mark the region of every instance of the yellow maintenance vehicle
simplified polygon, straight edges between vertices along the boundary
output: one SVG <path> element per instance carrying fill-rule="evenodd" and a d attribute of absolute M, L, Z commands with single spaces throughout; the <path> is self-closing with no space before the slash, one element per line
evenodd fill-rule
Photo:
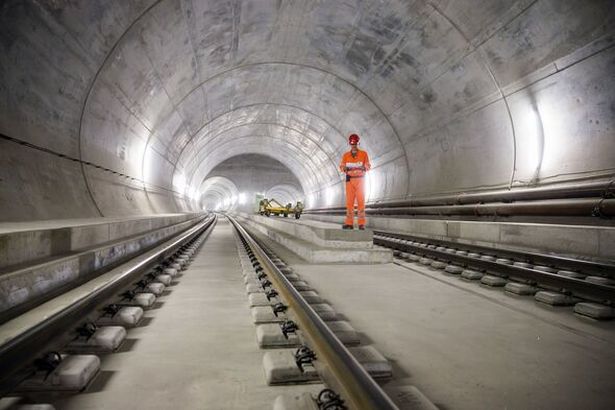
<path fill-rule="evenodd" d="M 294 214 L 295 218 L 299 219 L 303 210 L 303 205 L 299 200 L 294 208 L 290 202 L 285 206 L 282 205 L 277 201 L 273 198 L 269 199 L 263 198 L 259 203 L 259 208 L 258 213 L 265 216 L 269 217 L 270 215 L 274 215 L 287 217 L 291 214 Z"/>

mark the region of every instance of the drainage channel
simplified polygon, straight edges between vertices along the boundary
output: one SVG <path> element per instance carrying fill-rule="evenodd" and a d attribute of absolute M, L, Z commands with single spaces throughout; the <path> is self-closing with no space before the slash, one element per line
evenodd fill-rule
<path fill-rule="evenodd" d="M 81 392 L 91 384 L 101 369 L 99 355 L 117 352 L 132 328 L 139 326 L 146 310 L 154 307 L 159 296 L 163 295 L 166 288 L 179 282 L 182 271 L 188 267 L 194 255 L 213 230 L 218 218 L 213 215 L 194 227 L 114 269 L 35 308 L 0 326 L 0 361 L 2 368 L 0 375 L 0 397 L 5 397 L 6 408 L 25 410 L 32 409 L 54 409 L 52 405 L 39 402 L 37 398 L 46 395 L 56 396 Z"/>
<path fill-rule="evenodd" d="M 533 296 L 536 301 L 552 306 L 573 306 L 573 312 L 582 317 L 601 321 L 615 319 L 615 265 L 543 254 L 499 249 L 415 237 L 410 235 L 384 232 L 374 232 L 374 244 L 394 249 L 394 255 L 399 258 L 434 268 L 468 281 L 475 281 L 484 286 L 495 288 L 503 288 L 506 293 L 519 296 Z"/>
<path fill-rule="evenodd" d="M 311 383 L 322 382 L 327 387 L 316 396 L 306 393 L 300 396 L 279 396 L 272 407 L 277 410 L 322 409 L 332 410 L 358 409 L 436 409 L 434 405 L 415 386 L 397 386 L 387 394 L 378 383 L 392 378 L 392 367 L 385 357 L 372 346 L 361 346 L 357 332 L 296 273 L 268 247 L 251 236 L 243 226 L 231 217 L 227 216 L 235 228 L 240 246 L 238 246 L 250 308 L 259 346 L 266 351 L 263 357 L 263 365 L 268 385 Z"/>

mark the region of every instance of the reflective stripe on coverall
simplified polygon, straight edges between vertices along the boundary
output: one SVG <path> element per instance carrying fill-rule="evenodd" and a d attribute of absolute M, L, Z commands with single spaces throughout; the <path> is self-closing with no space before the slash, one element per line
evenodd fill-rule
<path fill-rule="evenodd" d="M 358 225 L 366 225 L 365 210 L 365 172 L 359 168 L 364 166 L 366 171 L 370 169 L 371 165 L 366 151 L 358 150 L 354 158 L 350 151 L 344 153 L 340 166 L 340 170 L 346 173 L 346 212 L 345 225 L 353 225 L 354 213 L 354 205 L 356 200 L 358 211 Z M 350 169 L 345 171 L 345 167 Z"/>

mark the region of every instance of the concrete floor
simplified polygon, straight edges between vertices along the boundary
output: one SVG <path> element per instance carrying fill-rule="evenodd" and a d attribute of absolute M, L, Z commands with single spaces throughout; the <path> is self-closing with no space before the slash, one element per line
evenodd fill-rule
<path fill-rule="evenodd" d="M 247 302 L 235 240 L 229 222 L 222 218 L 188 269 L 166 296 L 160 297 L 161 307 L 146 312 L 145 325 L 129 331 L 123 351 L 103 357 L 101 373 L 85 393 L 66 398 L 56 399 L 53 404 L 59 409 L 206 409 L 270 409 L 276 396 L 280 394 L 320 390 L 319 385 L 270 387 L 265 384 L 262 362 L 263 352 L 258 348 Z"/>
<path fill-rule="evenodd" d="M 485 288 L 422 265 L 397 261 L 393 264 L 369 265 L 309 264 L 279 245 L 266 241 L 274 251 L 288 263 L 361 333 L 363 343 L 372 344 L 394 364 L 395 377 L 388 385 L 407 384 L 415 385 L 442 409 L 615 409 L 615 322 L 597 322 L 581 319 L 573 315 L 571 308 L 548 308 L 530 299 L 507 296 L 501 289 Z"/>
<path fill-rule="evenodd" d="M 592 333 L 582 329 L 592 325 L 581 321 L 569 313 L 558 314 L 557 320 L 548 319 L 555 312 L 544 312 L 530 300 L 512 300 L 500 290 L 484 289 L 474 283 L 467 289 L 436 280 L 417 271 L 426 268 L 409 269 L 393 264 L 371 266 L 295 265 L 296 271 L 341 313 L 397 367 L 394 383 L 406 382 L 417 386 L 442 409 L 615 409 L 615 326 Z M 527 305 L 527 311 L 514 307 L 519 303 Z M 441 271 L 428 273 L 443 276 Z"/>
<path fill-rule="evenodd" d="M 361 332 L 363 344 L 372 344 L 393 363 L 395 376 L 385 387 L 401 384 L 414 384 L 442 409 L 615 409 L 615 323 L 597 323 L 579 319 L 570 313 L 571 308 L 547 309 L 526 298 L 508 297 L 501 290 L 487 289 L 421 265 L 402 262 L 376 265 L 315 265 L 307 263 L 278 245 L 268 241 L 271 247 Z M 143 326 L 129 330 L 128 339 L 120 352 L 103 357 L 101 374 L 85 392 L 76 396 L 48 398 L 58 409 L 270 409 L 277 394 L 320 391 L 320 385 L 273 387 L 266 386 L 262 366 L 262 351 L 258 349 L 247 303 L 235 239 L 227 220 L 222 218 L 187 271 L 159 302 L 158 308 L 147 311 Z"/>

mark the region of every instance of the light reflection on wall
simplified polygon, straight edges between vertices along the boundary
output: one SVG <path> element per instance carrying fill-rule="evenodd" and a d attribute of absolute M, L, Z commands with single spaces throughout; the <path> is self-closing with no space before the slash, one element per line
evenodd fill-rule
<path fill-rule="evenodd" d="M 373 170 L 366 173 L 365 183 L 366 203 L 376 198 L 376 196 L 379 190 L 380 179 L 377 171 Z"/>
<path fill-rule="evenodd" d="M 337 192 L 336 186 L 330 186 L 326 188 L 325 193 L 325 201 L 327 206 L 331 206 L 334 202 L 336 197 L 336 190 Z"/>

